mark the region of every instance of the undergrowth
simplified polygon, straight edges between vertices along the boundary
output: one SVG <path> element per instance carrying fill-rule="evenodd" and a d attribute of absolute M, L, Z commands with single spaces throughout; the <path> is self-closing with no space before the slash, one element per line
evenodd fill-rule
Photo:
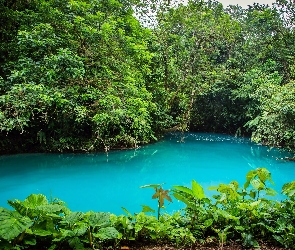
<path fill-rule="evenodd" d="M 228 184 L 223 184 L 209 188 L 218 192 L 211 198 L 206 197 L 203 188 L 193 179 L 191 187 L 175 186 L 170 190 L 166 190 L 159 184 L 142 186 L 155 189 L 155 194 L 151 197 L 158 200 L 157 211 L 145 205 L 140 213 L 131 214 L 123 207 L 124 215 L 118 215 L 102 212 L 72 212 L 66 207 L 64 202 L 58 199 L 48 200 L 43 194 L 32 194 L 23 201 L 17 200 L 9 200 L 8 203 L 13 209 L 0 208 L 0 248 L 4 250 L 9 249 L 47 249 L 51 250 L 60 249 L 117 249 L 121 246 L 136 241 L 161 244 L 167 243 L 179 246 L 191 246 L 197 243 L 206 243 L 214 241 L 218 241 L 221 246 L 232 240 L 238 242 L 246 248 L 259 247 L 259 241 L 269 242 L 291 248 L 295 245 L 295 215 L 294 211 L 295 181 L 285 184 L 282 188 L 282 193 L 288 197 L 285 201 L 277 201 L 264 198 L 268 196 L 273 196 L 277 193 L 268 185 L 273 184 L 270 172 L 264 168 L 258 168 L 247 173 L 245 183 L 241 188 L 235 180 Z M 171 196 L 184 203 L 186 207 L 182 210 L 172 214 L 162 213 L 165 201 L 172 202 Z"/>

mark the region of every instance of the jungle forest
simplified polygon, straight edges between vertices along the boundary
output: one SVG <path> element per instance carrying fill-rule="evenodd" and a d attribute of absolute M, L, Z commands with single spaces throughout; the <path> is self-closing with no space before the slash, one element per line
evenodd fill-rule
<path fill-rule="evenodd" d="M 217 132 L 251 136 L 253 141 L 272 146 L 294 149 L 295 127 L 295 90 L 294 86 L 295 68 L 294 58 L 295 36 L 294 32 L 295 4 L 291 1 L 278 1 L 272 6 L 255 4 L 244 9 L 238 6 L 223 7 L 220 3 L 213 1 L 189 1 L 187 5 L 172 6 L 171 1 L 105 0 L 66 1 L 56 0 L 1 0 L 0 17 L 0 153 L 33 152 L 84 152 L 122 148 L 130 148 L 159 139 L 163 133 L 174 130 L 187 131 Z"/>
<path fill-rule="evenodd" d="M 245 9 L 237 5 L 224 6 L 216 0 L 190 0 L 185 4 L 181 1 L 155 0 L 0 0 L 0 155 L 20 153 L 84 153 L 134 148 L 158 141 L 166 132 L 209 132 L 251 137 L 253 142 L 271 147 L 289 149 L 292 153 L 295 148 L 295 4 L 293 0 L 277 0 L 270 6 L 256 3 Z M 153 197 L 158 203 L 156 216 L 147 215 L 152 209 L 145 206 L 142 212 L 133 215 L 125 209 L 125 215 L 116 215 L 100 212 L 71 212 L 60 199 L 48 199 L 42 194 L 33 194 L 23 201 L 17 200 L 7 202 L 14 210 L 0 208 L 0 249 L 141 249 L 131 244 L 142 242 L 180 247 L 203 246 L 213 244 L 216 249 L 225 249 L 227 243 L 237 244 L 243 248 L 263 247 L 265 243 L 292 249 L 295 243 L 295 182 L 285 183 L 282 192 L 289 198 L 282 202 L 260 198 L 262 192 L 271 195 L 275 192 L 270 187 L 272 179 L 269 171 L 262 166 L 246 174 L 246 182 L 242 188 L 234 181 L 229 184 L 221 184 L 214 189 L 219 193 L 213 199 L 205 197 L 204 190 L 196 181 L 192 181 L 192 187 L 174 186 L 172 190 L 167 190 L 160 184 L 147 186 L 155 191 Z M 173 197 L 186 205 L 185 210 L 172 215 L 164 214 L 161 209 Z"/>

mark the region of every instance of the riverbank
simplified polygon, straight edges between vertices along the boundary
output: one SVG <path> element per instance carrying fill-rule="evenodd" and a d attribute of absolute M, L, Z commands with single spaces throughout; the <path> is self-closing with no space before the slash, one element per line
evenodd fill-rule
<path fill-rule="evenodd" d="M 179 247 L 168 245 L 170 244 L 164 245 L 141 245 L 140 243 L 132 245 L 133 246 L 125 246 L 121 247 L 121 250 L 239 250 L 250 249 L 271 250 L 277 250 L 292 249 L 290 248 L 285 248 L 271 243 L 261 242 L 259 243 L 260 247 L 261 248 L 246 248 L 242 245 L 238 243 L 234 242 L 231 242 L 223 245 L 216 242 L 210 242 L 212 243 L 204 244 L 200 244 L 198 243 L 193 246 L 187 247 L 183 247 L 179 246 Z"/>

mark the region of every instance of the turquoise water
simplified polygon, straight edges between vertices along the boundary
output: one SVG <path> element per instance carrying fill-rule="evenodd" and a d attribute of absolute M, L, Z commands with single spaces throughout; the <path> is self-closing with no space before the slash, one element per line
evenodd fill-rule
<path fill-rule="evenodd" d="M 169 189 L 174 185 L 191 185 L 191 180 L 194 179 L 203 186 L 208 196 L 212 195 L 212 191 L 206 190 L 210 186 L 237 180 L 242 186 L 245 181 L 245 176 L 248 171 L 260 167 L 266 167 L 271 172 L 275 184 L 274 188 L 280 193 L 282 185 L 295 179 L 295 163 L 276 159 L 291 155 L 286 152 L 281 152 L 276 149 L 270 150 L 266 147 L 251 143 L 248 139 L 216 134 L 185 133 L 183 143 L 179 142 L 181 134 L 170 134 L 157 143 L 144 146 L 136 150 L 116 151 L 106 153 L 84 154 L 23 154 L 0 157 L 0 206 L 9 207 L 6 202 L 9 199 L 25 199 L 30 193 L 41 193 L 49 197 L 56 197 L 67 202 L 69 208 L 73 211 L 106 211 L 118 214 L 124 213 L 120 210 L 122 206 L 132 212 L 141 212 L 141 203 L 156 208 L 157 202 L 151 199 L 153 189 L 141 189 L 140 186 L 148 184 L 165 183 L 164 188 Z M 183 207 L 182 203 L 175 201 L 167 206 L 167 211 L 171 212 Z M 275 199 L 285 199 L 280 194 Z"/>

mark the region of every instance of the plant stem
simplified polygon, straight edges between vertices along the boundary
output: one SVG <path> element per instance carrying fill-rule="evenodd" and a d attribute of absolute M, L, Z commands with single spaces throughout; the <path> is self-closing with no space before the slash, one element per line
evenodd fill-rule
<path fill-rule="evenodd" d="M 94 249 L 93 244 L 92 234 L 91 231 L 91 227 L 89 227 L 88 232 L 89 239 L 90 245 L 90 247 Z"/>
<path fill-rule="evenodd" d="M 157 217 L 159 221 L 160 215 L 160 208 L 161 210 L 160 203 L 160 198 L 158 201 L 158 212 Z"/>

